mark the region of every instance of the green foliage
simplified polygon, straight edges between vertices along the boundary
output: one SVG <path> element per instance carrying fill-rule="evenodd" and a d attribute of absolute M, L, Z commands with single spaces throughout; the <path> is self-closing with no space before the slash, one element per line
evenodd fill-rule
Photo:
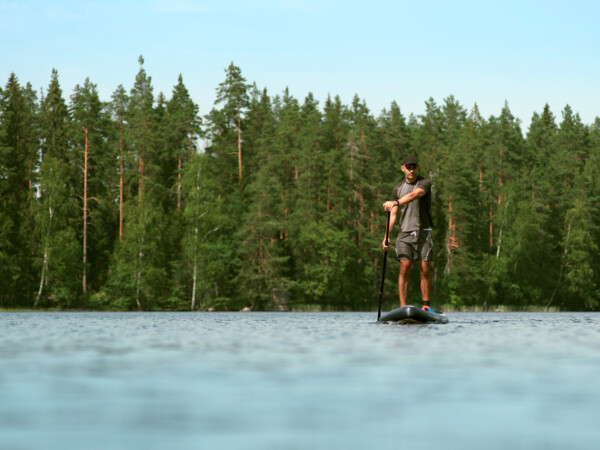
<path fill-rule="evenodd" d="M 347 231 L 340 230 L 325 222 L 308 222 L 303 227 L 297 239 L 296 253 L 295 257 L 299 271 L 297 292 L 303 302 L 310 303 L 319 303 L 339 309 L 349 309 L 355 307 L 360 301 L 365 293 L 363 282 L 367 281 L 361 272 L 361 267 L 357 262 L 360 257 L 360 251 Z"/>
<path fill-rule="evenodd" d="M 11 74 L 4 90 L 0 90 L 0 305 L 16 305 L 20 299 L 26 298 L 35 286 L 37 275 L 34 266 L 35 255 L 39 241 L 35 232 L 34 213 L 34 187 L 37 162 L 37 149 L 39 145 L 38 130 L 36 120 L 38 106 L 36 95 L 29 84 L 23 88 L 15 75 Z"/>
<path fill-rule="evenodd" d="M 240 68 L 231 63 L 217 89 L 215 105 L 202 119 L 180 75 L 169 97 L 155 93 L 142 57 L 131 90 L 119 85 L 108 104 L 100 101 L 97 86 L 86 79 L 65 102 L 55 69 L 40 101 L 30 85 L 21 86 L 14 73 L 0 92 L 0 307 L 85 308 L 108 310 L 208 310 L 272 309 L 274 293 L 291 294 L 290 305 L 297 309 L 373 310 L 377 305 L 382 259 L 381 245 L 386 216 L 381 207 L 399 181 L 402 156 L 411 153 L 419 157 L 421 174 L 432 181 L 435 257 L 432 267 L 432 302 L 458 308 L 484 308 L 495 305 L 523 308 L 599 309 L 600 251 L 600 118 L 588 127 L 567 104 L 559 124 L 547 105 L 533 116 L 526 136 L 506 103 L 498 115 L 484 120 L 475 104 L 469 113 L 452 95 L 440 102 L 428 98 L 423 115 L 405 117 L 395 101 L 376 118 L 357 95 L 345 106 L 338 97 L 328 97 L 321 106 L 310 92 L 301 103 L 286 89 L 275 97 L 247 82 Z M 397 306 L 398 265 L 390 251 L 384 297 L 386 307 Z M 87 264 L 83 262 L 84 151 L 87 135 L 88 155 Z M 418 270 L 412 270 L 409 302 L 419 302 Z M 87 273 L 87 292 L 83 292 L 83 273 Z"/>

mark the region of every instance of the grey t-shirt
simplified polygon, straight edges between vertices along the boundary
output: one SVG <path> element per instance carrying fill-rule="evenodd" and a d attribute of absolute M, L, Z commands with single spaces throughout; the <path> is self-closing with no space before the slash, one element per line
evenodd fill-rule
<path fill-rule="evenodd" d="M 401 232 L 409 232 L 431 228 L 433 225 L 430 214 L 431 198 L 431 182 L 427 179 L 419 176 L 414 183 L 409 184 L 404 180 L 394 188 L 393 195 L 393 199 L 399 199 L 418 188 L 425 190 L 425 195 L 420 198 L 400 207 L 399 222 Z"/>

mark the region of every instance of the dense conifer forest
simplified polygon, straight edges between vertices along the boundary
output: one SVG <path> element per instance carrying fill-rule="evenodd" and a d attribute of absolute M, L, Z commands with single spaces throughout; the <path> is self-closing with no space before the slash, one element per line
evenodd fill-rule
<path fill-rule="evenodd" d="M 432 304 L 459 309 L 503 305 L 521 309 L 554 307 L 566 310 L 595 310 L 599 309 L 600 227 L 600 119 L 585 125 L 568 104 L 558 116 L 543 104 L 525 131 L 506 103 L 497 116 L 483 118 L 475 105 L 468 110 L 451 95 L 440 102 L 428 99 L 424 115 L 404 115 L 396 101 L 376 116 L 357 95 L 348 106 L 332 95 L 321 104 L 310 93 L 300 101 L 286 91 L 274 95 L 248 82 L 233 62 L 226 70 L 212 110 L 201 113 L 180 77 L 169 96 L 155 93 L 140 56 L 140 68 L 129 90 L 119 85 L 108 102 L 100 100 L 96 84 L 87 79 L 66 97 L 55 70 L 41 93 L 12 73 L 0 93 L 0 308 L 159 310 L 319 309 L 324 310 L 372 310 L 377 308 L 386 216 L 381 206 L 402 176 L 400 159 L 409 152 L 420 157 L 420 174 L 432 180 L 435 253 Z M 397 264 L 389 263 L 385 289 L 386 308 L 397 307 Z M 419 304 L 418 273 L 415 269 L 409 300 Z"/>

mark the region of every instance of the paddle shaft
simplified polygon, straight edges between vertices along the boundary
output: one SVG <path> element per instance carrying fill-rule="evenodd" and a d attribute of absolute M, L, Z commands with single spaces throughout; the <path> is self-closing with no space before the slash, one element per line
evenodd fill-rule
<path fill-rule="evenodd" d="M 384 287 L 385 276 L 387 257 L 387 247 L 384 251 L 382 270 L 382 275 L 380 291 L 379 303 L 377 321 L 379 321 L 381 316 L 382 302 Z M 389 234 L 390 216 L 392 212 L 388 211 L 387 216 L 386 233 L 385 238 L 385 242 L 386 248 L 389 244 Z"/>

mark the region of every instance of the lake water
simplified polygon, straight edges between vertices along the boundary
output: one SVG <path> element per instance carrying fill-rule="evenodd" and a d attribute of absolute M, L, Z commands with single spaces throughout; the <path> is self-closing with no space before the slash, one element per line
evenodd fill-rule
<path fill-rule="evenodd" d="M 448 313 L 449 325 L 375 325 L 376 313 L 0 313 L 0 449 L 11 449 L 393 449 L 598 449 L 600 438 L 600 313 Z"/>

